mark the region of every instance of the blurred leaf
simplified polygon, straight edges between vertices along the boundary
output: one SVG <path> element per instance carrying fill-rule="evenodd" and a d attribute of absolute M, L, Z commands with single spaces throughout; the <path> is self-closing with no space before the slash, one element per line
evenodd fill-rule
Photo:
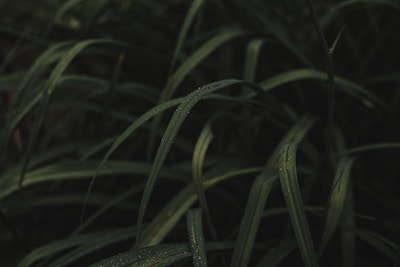
<path fill-rule="evenodd" d="M 179 54 L 181 51 L 183 43 L 186 37 L 190 27 L 196 15 L 202 7 L 204 3 L 204 0 L 193 0 L 193 1 L 187 13 L 184 21 L 179 32 L 179 34 L 176 46 L 173 55 L 170 68 L 171 70 L 175 67 L 175 63 L 177 62 Z"/>
<path fill-rule="evenodd" d="M 398 248 L 397 244 L 390 240 L 377 233 L 367 230 L 363 230 L 359 229 L 355 231 L 356 235 L 357 236 L 372 247 L 379 251 L 391 260 L 395 261 L 396 253 L 398 249 Z"/>
<path fill-rule="evenodd" d="M 348 148 L 345 152 L 346 154 L 350 154 L 366 152 L 375 150 L 388 149 L 400 149 L 400 143 L 376 143 L 378 144 L 373 144 L 361 146 L 349 149 Z"/>
<path fill-rule="evenodd" d="M 18 267 L 25 267 L 32 266 L 37 261 L 56 254 L 65 250 L 80 246 L 80 250 L 69 254 L 69 258 L 63 257 L 58 261 L 47 266 L 63 266 L 80 258 L 91 252 L 121 241 L 124 240 L 131 239 L 135 232 L 135 228 L 130 227 L 116 230 L 112 230 L 80 235 L 59 240 L 59 241 L 52 242 L 35 249 L 26 256 L 19 262 Z M 83 253 L 82 247 L 90 248 Z"/>
<path fill-rule="evenodd" d="M 299 69 L 295 70 L 289 71 L 273 77 L 260 83 L 259 86 L 263 88 L 264 91 L 270 90 L 279 86 L 283 84 L 295 81 L 304 79 L 327 80 L 327 76 L 325 72 L 323 72 L 313 69 Z M 336 88 L 345 92 L 355 97 L 365 105 L 370 108 L 374 106 L 374 103 L 379 105 L 383 108 L 385 106 L 381 99 L 376 96 L 363 87 L 357 84 L 339 76 L 336 76 L 335 79 Z M 253 92 L 247 96 L 250 97 L 255 94 Z"/>
<path fill-rule="evenodd" d="M 279 244 L 274 247 L 257 263 L 256 267 L 267 267 L 265 266 L 272 267 L 279 266 L 279 265 L 283 259 L 284 259 L 297 248 L 297 244 L 295 239 L 286 239 L 282 241 Z"/>

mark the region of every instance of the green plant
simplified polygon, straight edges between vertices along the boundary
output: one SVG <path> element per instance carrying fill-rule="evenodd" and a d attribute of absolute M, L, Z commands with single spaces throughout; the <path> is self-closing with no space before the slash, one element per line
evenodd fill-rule
<path fill-rule="evenodd" d="M 269 3 L 265 1 L 147 1 L 52 1 L 38 0 L 26 5 L 15 1 L 0 1 L 0 50 L 3 59 L 0 71 L 0 189 L 2 266 L 299 266 L 398 266 L 400 262 L 398 240 L 398 181 L 399 167 L 395 162 L 399 155 L 399 53 L 395 37 L 399 29 L 400 6 L 396 1 L 378 0 L 326 1 L 322 3 L 299 1 Z"/>

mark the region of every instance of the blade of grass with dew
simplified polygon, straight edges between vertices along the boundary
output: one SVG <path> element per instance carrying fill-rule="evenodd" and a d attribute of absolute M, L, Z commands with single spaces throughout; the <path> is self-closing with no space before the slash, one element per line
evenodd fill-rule
<path fill-rule="evenodd" d="M 270 90 L 284 84 L 295 81 L 305 79 L 326 80 L 326 73 L 318 70 L 312 69 L 297 69 L 280 74 L 266 80 L 258 84 L 265 91 Z M 336 76 L 335 81 L 338 90 L 342 90 L 346 93 L 355 97 L 362 103 L 369 108 L 374 107 L 376 104 L 382 107 L 386 106 L 383 101 L 363 87 L 340 76 Z M 247 95 L 247 97 L 251 97 L 255 94 L 252 92 Z"/>
<path fill-rule="evenodd" d="M 261 219 L 263 210 L 268 197 L 274 183 L 278 177 L 278 172 L 274 169 L 265 169 L 255 179 L 249 194 L 248 200 L 239 231 L 238 237 L 235 246 L 230 266 L 235 267 L 248 266 L 250 258 Z"/>
<path fill-rule="evenodd" d="M 191 255 L 190 249 L 188 244 L 181 244 L 166 244 L 143 248 L 118 254 L 98 262 L 90 265 L 89 267 L 100 267 L 104 266 L 123 267 L 129 266 L 132 267 L 154 267 L 169 266 L 173 263 L 181 259 L 190 257 Z M 232 248 L 232 244 L 229 242 L 219 242 L 215 243 L 206 243 L 206 250 L 224 250 Z M 137 262 L 138 256 L 140 261 L 140 266 Z"/>
<path fill-rule="evenodd" d="M 197 209 L 195 210 L 189 210 L 187 213 L 187 226 L 190 244 L 190 248 L 192 255 L 194 267 L 207 267 L 207 260 L 205 244 L 204 240 L 203 227 L 202 222 L 201 209 Z"/>
<path fill-rule="evenodd" d="M 85 212 L 86 202 L 90 194 L 95 182 L 97 176 L 111 155 L 130 135 L 141 126 L 151 118 L 155 116 L 164 110 L 168 109 L 181 103 L 185 98 L 177 98 L 179 99 L 174 99 L 158 105 L 150 109 L 138 118 L 121 134 L 113 141 L 112 146 L 108 150 L 103 158 L 97 167 L 90 181 L 87 191 L 87 196 L 85 199 L 82 207 L 81 216 L 83 218 Z"/>
<path fill-rule="evenodd" d="M 179 34 L 176 46 L 172 57 L 170 71 L 172 71 L 177 61 L 179 54 L 181 51 L 183 43 L 186 37 L 190 27 L 192 24 L 195 17 L 200 9 L 204 4 L 204 0 L 193 0 L 188 12 L 187 13 L 181 28 L 179 32 Z"/>
<path fill-rule="evenodd" d="M 262 39 L 253 39 L 255 40 L 250 41 L 248 45 L 247 45 L 245 62 L 244 69 L 243 79 L 244 81 L 253 82 L 255 81 L 255 77 L 256 73 L 258 60 L 260 56 L 260 52 L 262 47 L 266 40 Z"/>
<path fill-rule="evenodd" d="M 224 80 L 208 84 L 187 95 L 182 103 L 178 106 L 169 123 L 162 138 L 155 157 L 143 194 L 140 206 L 138 218 L 138 230 L 139 232 L 144 218 L 144 214 L 147 208 L 148 203 L 160 169 L 171 147 L 175 137 L 181 126 L 191 110 L 196 103 L 208 95 L 216 91 L 216 90 L 237 84 L 244 84 L 242 81 L 230 79 L 232 80 Z M 138 244 L 140 244 L 140 231 L 137 235 L 138 239 Z"/>
<path fill-rule="evenodd" d="M 295 239 L 286 239 L 282 241 L 277 245 L 270 250 L 262 259 L 257 262 L 256 267 L 267 267 L 265 266 L 272 267 L 279 266 L 280 263 L 291 253 L 297 248 L 297 244 Z"/>
<path fill-rule="evenodd" d="M 308 267 L 314 267 L 318 266 L 318 258 L 314 247 L 309 225 L 308 224 L 303 204 L 300 188 L 298 182 L 296 166 L 296 159 L 297 143 L 289 143 L 282 146 L 279 162 L 279 173 L 282 190 L 289 213 L 292 226 L 304 264 Z"/>
<path fill-rule="evenodd" d="M 91 245 L 95 244 L 99 245 L 101 242 L 103 246 L 106 246 L 118 242 L 122 240 L 132 238 L 136 228 L 130 227 L 129 228 L 119 229 L 120 230 L 103 231 L 94 233 L 84 234 L 77 236 L 71 237 L 50 243 L 35 249 L 27 255 L 19 262 L 18 267 L 24 267 L 33 266 L 34 263 L 49 256 L 52 256 L 58 253 L 63 251 L 86 243 Z"/>
<path fill-rule="evenodd" d="M 180 98 L 174 99 L 158 105 L 150 109 L 143 114 L 138 118 L 114 140 L 111 147 L 108 150 L 99 165 L 98 169 L 100 170 L 102 166 L 108 159 L 117 148 L 129 137 L 141 126 L 150 119 L 163 111 L 175 106 L 181 104 L 185 97 Z"/>
<path fill-rule="evenodd" d="M 140 246 L 144 247 L 159 244 L 176 224 L 179 220 L 196 200 L 197 195 L 193 184 L 190 184 L 182 190 L 171 200 L 163 208 L 152 221 L 144 230 L 141 240 Z M 242 175 L 253 174 L 261 171 L 261 167 L 253 167 L 236 170 L 231 170 L 232 166 L 228 166 L 230 169 L 224 169 L 218 174 L 204 181 L 204 189 L 207 189 L 225 180 L 233 178 Z"/>
<path fill-rule="evenodd" d="M 117 43 L 116 41 L 108 39 L 99 39 L 95 40 L 89 40 L 80 42 L 76 44 L 71 48 L 63 55 L 58 63 L 55 67 L 46 83 L 46 86 L 42 89 L 43 97 L 39 109 L 38 117 L 34 123 L 30 135 L 24 158 L 23 159 L 21 169 L 21 173 L 19 181 L 19 186 L 22 186 L 24 178 L 33 149 L 33 147 L 37 140 L 39 132 L 44 120 L 50 100 L 52 94 L 54 89 L 59 81 L 60 78 L 73 59 L 85 48 L 91 45 L 96 44 L 110 44 Z"/>
<path fill-rule="evenodd" d="M 162 92 L 160 99 L 160 104 L 170 99 L 179 85 L 188 74 L 203 60 L 210 54 L 222 45 L 227 42 L 233 39 L 238 37 L 243 36 L 244 32 L 234 29 L 225 29 L 225 30 L 210 40 L 208 41 L 189 57 L 175 72 L 168 81 L 166 86 Z"/>
<path fill-rule="evenodd" d="M 111 266 L 118 267 L 127 266 L 134 267 L 138 266 L 145 267 L 156 267 L 169 266 L 174 263 L 182 259 L 190 257 L 191 255 L 190 249 L 188 244 L 167 244 L 163 245 L 159 245 L 140 249 L 128 252 L 118 254 L 112 257 L 91 265 L 89 267 Z M 136 262 L 139 257 L 140 263 Z"/>
<path fill-rule="evenodd" d="M 204 128 L 203 128 L 197 141 L 193 152 L 192 161 L 192 172 L 194 185 L 196 189 L 198 199 L 200 206 L 205 214 L 206 220 L 210 231 L 214 240 L 217 241 L 217 234 L 212 222 L 211 216 L 207 202 L 204 192 L 202 170 L 206 152 L 213 138 L 213 134 L 211 128 L 211 124 L 207 123 Z"/>
<path fill-rule="evenodd" d="M 244 32 L 234 29 L 225 29 L 225 30 L 213 38 L 208 41 L 199 48 L 188 58 L 180 66 L 172 75 L 168 80 L 166 85 L 161 94 L 160 98 L 159 103 L 162 103 L 170 99 L 180 84 L 195 67 L 203 60 L 214 51 L 222 45 L 229 41 L 233 39 L 244 35 Z M 162 118 L 162 113 L 153 121 L 152 129 L 150 133 L 149 144 L 147 150 L 147 154 L 151 156 L 155 144 L 154 144 L 157 131 Z"/>
<path fill-rule="evenodd" d="M 327 211 L 324 228 L 322 236 L 318 250 L 318 255 L 321 256 L 329 242 L 332 235 L 336 229 L 340 220 L 345 202 L 346 194 L 348 190 L 348 184 L 350 177 L 350 173 L 351 169 L 354 159 L 350 158 L 342 158 L 339 162 L 337 167 L 335 176 L 333 181 L 332 190 L 330 194 L 329 202 L 327 206 Z"/>
<path fill-rule="evenodd" d="M 315 118 L 307 117 L 309 116 L 305 116 L 301 118 L 300 118 L 298 122 L 291 128 L 281 141 L 269 158 L 267 162 L 267 166 L 272 167 L 276 167 L 278 163 L 282 146 L 285 144 L 290 142 L 297 143 L 301 142 L 312 126 L 315 122 Z"/>

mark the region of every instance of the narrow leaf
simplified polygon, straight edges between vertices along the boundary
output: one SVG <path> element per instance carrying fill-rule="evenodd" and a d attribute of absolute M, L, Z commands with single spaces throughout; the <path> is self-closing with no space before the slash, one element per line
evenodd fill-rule
<path fill-rule="evenodd" d="M 292 227 L 293 229 L 304 264 L 308 267 L 314 267 L 318 266 L 318 258 L 314 247 L 310 230 L 307 220 L 301 194 L 300 188 L 298 182 L 296 166 L 296 155 L 297 145 L 294 143 L 289 143 L 282 146 L 279 164 L 279 172 L 282 190 L 288 209 Z"/>
<path fill-rule="evenodd" d="M 253 183 L 249 196 L 244 215 L 243 216 L 239 234 L 235 246 L 230 266 L 233 267 L 248 266 L 250 257 L 252 251 L 265 204 L 274 183 L 278 176 L 276 169 L 267 169 L 258 175 Z"/>
<path fill-rule="evenodd" d="M 197 209 L 195 210 L 189 210 L 187 214 L 187 225 L 189 237 L 190 244 L 190 248 L 192 255 L 194 267 L 207 267 L 207 259 L 203 231 L 201 215 L 201 209 Z"/>
<path fill-rule="evenodd" d="M 346 197 L 346 192 L 348 191 L 348 187 L 351 167 L 354 159 L 342 158 L 338 164 L 335 175 L 328 205 L 327 209 L 327 213 L 323 232 L 319 248 L 318 249 L 318 255 L 322 254 L 330 239 L 338 224 L 341 217 Z"/>

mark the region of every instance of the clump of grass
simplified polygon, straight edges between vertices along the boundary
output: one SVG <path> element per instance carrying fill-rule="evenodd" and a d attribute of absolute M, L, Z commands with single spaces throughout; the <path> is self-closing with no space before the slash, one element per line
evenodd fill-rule
<path fill-rule="evenodd" d="M 285 266 L 289 265 L 320 266 L 399 266 L 397 189 L 399 168 L 393 161 L 399 156 L 399 68 L 400 53 L 392 36 L 399 31 L 399 4 L 394 1 L 348 1 L 319 3 L 294 1 L 290 4 L 259 1 L 192 1 L 55 1 L 51 4 L 38 0 L 32 5 L 1 2 L 0 50 L 3 58 L 0 69 L 0 214 L 3 234 L 0 238 L 3 266 Z"/>

